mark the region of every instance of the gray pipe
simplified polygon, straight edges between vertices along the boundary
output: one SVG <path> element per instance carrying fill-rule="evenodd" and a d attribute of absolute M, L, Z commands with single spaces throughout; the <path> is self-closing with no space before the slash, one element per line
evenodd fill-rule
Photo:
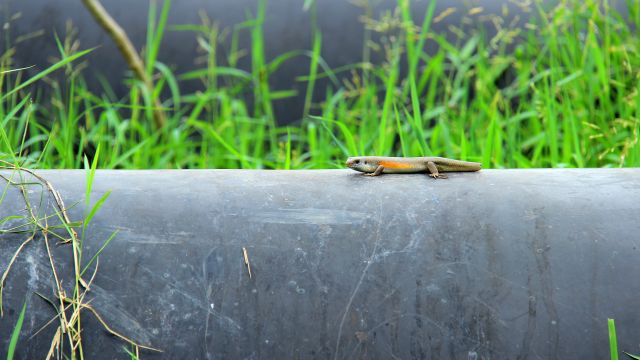
<path fill-rule="evenodd" d="M 640 169 L 557 170 L 483 170 L 478 173 L 452 174 L 448 180 L 433 180 L 424 175 L 386 175 L 371 178 L 346 170 L 308 171 L 98 171 L 93 187 L 92 202 L 108 191 L 113 191 L 88 228 L 84 259 L 88 260 L 114 230 L 119 232 L 99 258 L 99 267 L 91 292 L 91 303 L 111 327 L 139 342 L 161 348 L 165 353 L 142 352 L 144 358 L 278 359 L 301 358 L 334 359 L 368 358 L 437 359 L 603 359 L 608 357 L 607 318 L 616 318 L 619 348 L 637 354 L 640 299 Z M 5 316 L 0 320 L 0 354 L 5 354 L 9 335 L 26 298 L 27 312 L 20 340 L 19 358 L 44 358 L 57 322 L 30 339 L 55 313 L 35 292 L 53 298 L 51 272 L 42 237 L 27 245 L 7 281 L 4 293 Z M 81 171 L 44 171 L 40 173 L 60 191 L 73 221 L 83 218 L 85 173 Z M 126 358 L 121 341 L 107 334 L 91 315 L 83 315 L 85 356 L 92 359 Z M 21 193 L 11 186 L 0 206 L 0 219 L 25 212 Z M 10 257 L 26 234 L 0 235 L 0 270 L 4 270 Z M 56 245 L 54 255 L 62 277 L 72 269 L 69 245 Z M 54 203 L 46 191 L 42 208 L 37 206 L 41 187 L 29 185 L 31 203 L 41 214 Z M 252 275 L 244 264 L 243 247 L 247 250 Z M 17 220 L 1 225 L 5 229 Z"/>

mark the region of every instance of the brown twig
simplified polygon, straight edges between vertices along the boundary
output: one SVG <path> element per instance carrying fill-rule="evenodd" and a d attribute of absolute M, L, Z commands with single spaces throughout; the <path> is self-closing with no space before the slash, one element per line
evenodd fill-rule
<path fill-rule="evenodd" d="M 53 358 L 56 351 L 57 350 L 59 350 L 61 342 L 62 336 L 60 327 L 58 327 L 55 334 L 51 344 L 50 349 L 47 355 L 46 360 L 52 359 Z"/>
<path fill-rule="evenodd" d="M 59 328 L 63 335 L 65 332 L 69 338 L 70 344 L 73 345 L 73 340 L 71 332 L 68 331 L 68 326 L 69 322 L 67 320 L 64 303 L 63 300 L 66 296 L 63 288 L 58 276 L 49 244 L 47 232 L 45 227 L 43 234 L 45 244 L 47 251 L 48 256 L 54 277 L 57 292 L 57 296 L 60 302 L 59 314 L 60 324 Z"/>
<path fill-rule="evenodd" d="M 0 163 L 7 164 L 1 168 L 8 168 L 19 171 L 24 171 L 30 174 L 46 185 L 48 189 L 53 195 L 58 207 L 63 214 L 64 221 L 71 223 L 67 215 L 61 198 L 59 194 L 47 180 L 39 176 L 27 169 L 23 169 L 19 168 L 15 165 L 0 159 Z M 4 283 L 15 260 L 22 250 L 35 236 L 35 230 L 32 235 L 24 241 L 14 254 L 7 268 L 4 272 L 0 281 L 0 316 L 3 316 L 2 295 L 2 291 L 4 287 Z M 9 185 L 18 186 L 23 197 L 32 219 L 36 224 L 37 226 L 41 228 L 30 204 L 24 184 L 15 182 L 10 178 L 0 175 Z M 74 236 L 78 236 L 73 229 L 72 229 Z M 45 233 L 45 240 L 46 238 L 46 231 Z"/>
<path fill-rule="evenodd" d="M 20 246 L 14 254 L 9 263 L 0 280 L 0 317 L 4 316 L 3 315 L 3 305 L 2 296 L 5 281 L 13 264 L 18 256 L 22 250 L 30 241 L 34 239 L 35 233 L 28 237 Z"/>
<path fill-rule="evenodd" d="M 132 43 L 126 33 L 119 24 L 115 21 L 98 0 L 82 0 L 82 2 L 102 28 L 107 32 L 115 43 L 130 68 L 134 73 L 137 78 L 143 82 L 148 91 L 151 97 L 154 90 L 153 82 L 150 76 L 146 73 L 144 64 Z M 160 103 L 158 99 L 154 97 L 154 120 L 158 128 L 164 127 L 166 119 Z"/>
<path fill-rule="evenodd" d="M 36 292 L 36 294 L 52 305 L 52 306 L 56 312 L 56 315 L 54 316 L 38 330 L 27 339 L 31 340 L 46 328 L 57 319 L 60 317 L 57 313 L 58 310 L 56 306 L 50 300 L 46 298 L 42 295 Z M 73 304 L 70 304 L 65 307 L 65 311 L 70 308 Z"/>
<path fill-rule="evenodd" d="M 245 247 L 242 247 L 244 262 L 248 270 L 249 277 L 252 278 L 251 266 L 250 263 L 248 255 L 248 253 Z"/>
<path fill-rule="evenodd" d="M 162 350 L 154 348 L 149 346 L 141 345 L 137 343 L 131 339 L 111 329 L 97 312 L 93 307 L 87 304 L 81 304 L 77 304 L 82 308 L 87 308 L 96 318 L 107 331 L 113 335 L 129 343 L 134 346 L 153 351 L 159 352 L 163 352 Z"/>
<path fill-rule="evenodd" d="M 49 234 L 62 238 L 54 232 L 50 232 L 47 215 L 41 219 L 36 216 L 30 203 L 25 182 L 15 182 L 12 177 L 6 177 L 0 173 L 0 178 L 4 179 L 9 185 L 18 187 L 23 197 L 34 227 L 33 233 L 19 247 L 12 257 L 7 268 L 0 278 L 0 316 L 2 312 L 2 291 L 4 282 L 13 264 L 25 246 L 34 239 L 39 230 L 42 234 L 55 284 L 55 295 L 58 299 L 58 304 L 38 294 L 53 306 L 57 314 L 53 319 L 45 324 L 36 334 L 46 327 L 57 318 L 60 323 L 52 340 L 47 359 L 52 358 L 64 348 L 64 341 L 65 333 L 68 339 L 70 351 L 74 354 L 79 353 L 79 358 L 84 358 L 81 335 L 80 315 L 83 309 L 89 309 L 108 332 L 134 346 L 138 355 L 140 348 L 161 352 L 161 350 L 148 346 L 141 345 L 110 328 L 85 298 L 97 274 L 100 259 L 96 257 L 96 264 L 92 275 L 88 282 L 83 279 L 80 270 L 80 253 L 77 234 L 71 225 L 64 203 L 60 194 L 47 180 L 31 171 L 0 159 L 0 169 L 8 169 L 27 172 L 36 178 L 40 182 L 35 184 L 44 185 L 52 195 L 59 210 L 60 217 L 72 238 L 65 242 L 71 242 L 72 255 L 74 263 L 75 281 L 75 287 L 72 297 L 67 296 L 55 265 L 54 259 L 49 241 Z"/>
<path fill-rule="evenodd" d="M 70 227 L 71 222 L 67 213 L 66 208 L 61 196 L 58 191 L 54 188 L 50 182 L 37 174 L 31 170 L 24 168 L 19 167 L 9 162 L 0 159 L 0 163 L 6 164 L 2 168 L 12 169 L 18 171 L 23 171 L 33 176 L 46 186 L 49 191 L 52 195 L 61 214 L 66 225 L 68 225 L 70 230 L 75 239 L 77 238 L 77 234 L 74 229 Z M 18 185 L 23 193 L 23 197 L 26 196 L 23 185 L 12 181 L 3 176 L 4 179 L 12 185 Z M 36 219 L 35 215 L 31 212 L 32 218 Z M 26 197 L 24 201 L 28 201 Z"/>

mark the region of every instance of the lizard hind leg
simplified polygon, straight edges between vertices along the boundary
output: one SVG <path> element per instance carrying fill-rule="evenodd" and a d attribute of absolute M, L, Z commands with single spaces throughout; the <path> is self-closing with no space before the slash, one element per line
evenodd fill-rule
<path fill-rule="evenodd" d="M 447 175 L 439 173 L 437 166 L 434 162 L 430 161 L 428 162 L 427 163 L 427 167 L 429 171 L 429 176 L 435 179 L 441 178 L 442 179 L 447 179 L 448 177 Z"/>

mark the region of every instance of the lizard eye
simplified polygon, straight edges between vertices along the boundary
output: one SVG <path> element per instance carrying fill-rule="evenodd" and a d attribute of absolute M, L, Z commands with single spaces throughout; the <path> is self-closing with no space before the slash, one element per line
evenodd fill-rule
<path fill-rule="evenodd" d="M 367 163 L 367 161 L 364 161 L 365 166 Z"/>
<path fill-rule="evenodd" d="M 355 164 L 359 164 L 360 162 L 360 160 L 355 160 Z"/>

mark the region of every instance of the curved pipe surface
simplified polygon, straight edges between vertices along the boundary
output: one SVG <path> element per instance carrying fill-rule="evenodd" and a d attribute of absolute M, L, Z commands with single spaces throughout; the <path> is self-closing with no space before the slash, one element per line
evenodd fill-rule
<path fill-rule="evenodd" d="M 92 190 L 92 203 L 108 191 L 112 193 L 87 228 L 83 263 L 91 257 L 114 231 L 118 232 L 99 257 L 99 268 L 90 292 L 91 303 L 112 328 L 138 341 L 161 348 L 165 353 L 143 353 L 144 358 L 293 358 L 344 359 L 349 358 L 562 359 L 606 358 L 608 354 L 607 318 L 616 318 L 620 350 L 637 351 L 638 309 L 640 305 L 640 260 L 640 169 L 484 170 L 477 173 L 451 173 L 448 180 L 433 180 L 424 175 L 387 175 L 371 178 L 346 170 L 290 171 L 209 170 L 199 171 L 97 171 Z M 23 358 L 43 358 L 49 349 L 55 324 L 30 339 L 55 313 L 35 292 L 53 298 L 51 269 L 40 237 L 25 247 L 6 283 L 4 293 L 5 316 L 0 323 L 0 334 L 9 334 L 26 297 L 27 311 L 18 354 Z M 73 221 L 84 218 L 85 171 L 40 171 L 60 191 Z M 83 315 L 85 357 L 110 358 L 126 356 L 118 339 L 108 335 L 91 315 Z M 10 187 L 0 206 L 0 219 L 24 213 L 24 200 L 16 187 Z M 0 271 L 26 235 L 0 234 Z M 61 276 L 73 268 L 68 245 L 57 245 L 53 251 Z M 42 186 L 29 185 L 31 199 L 39 198 Z M 42 209 L 53 202 L 45 189 Z M 0 348 L 7 349 L 8 336 L 1 336 Z M 250 263 L 251 278 L 245 265 L 244 248 Z"/>

